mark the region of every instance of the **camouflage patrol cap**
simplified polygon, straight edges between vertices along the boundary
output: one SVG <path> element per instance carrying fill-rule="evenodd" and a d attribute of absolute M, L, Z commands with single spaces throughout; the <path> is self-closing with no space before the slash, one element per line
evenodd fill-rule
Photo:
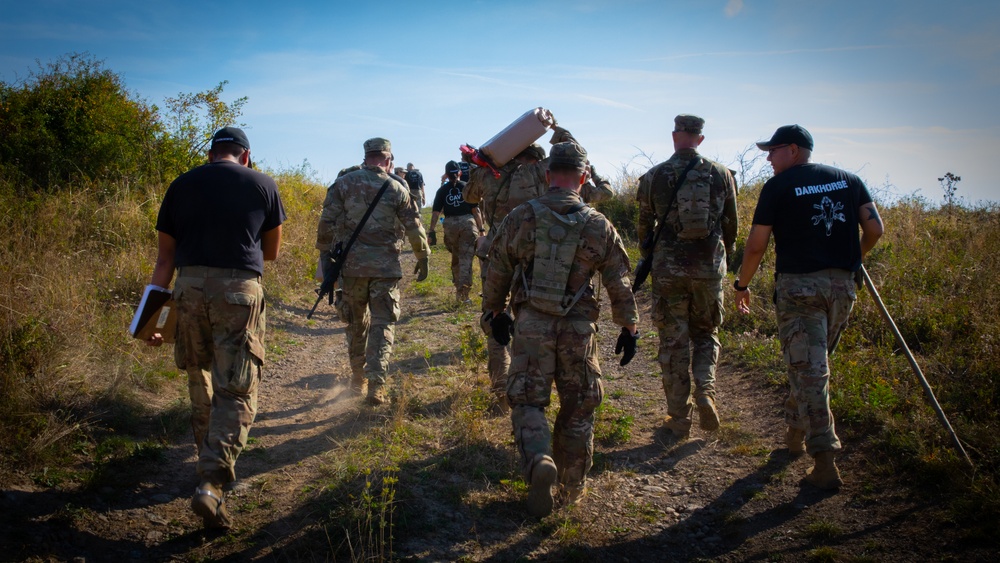
<path fill-rule="evenodd" d="M 588 156 L 584 148 L 575 143 L 569 142 L 561 142 L 552 146 L 550 153 L 550 167 L 554 166 L 567 167 L 575 167 L 582 170 L 586 165 Z"/>
<path fill-rule="evenodd" d="M 702 131 L 705 121 L 703 118 L 689 114 L 681 114 L 674 117 L 675 126 L 674 131 L 681 131 L 693 134 L 700 135 Z"/>
<path fill-rule="evenodd" d="M 382 152 L 391 153 L 391 144 L 389 140 L 381 137 L 377 137 L 366 140 L 364 143 L 364 149 L 365 153 L 374 152 Z"/>
<path fill-rule="evenodd" d="M 542 160 L 546 157 L 544 148 L 540 145 L 536 143 L 532 143 L 532 144 L 525 148 L 520 154 L 533 158 L 537 160 Z"/>

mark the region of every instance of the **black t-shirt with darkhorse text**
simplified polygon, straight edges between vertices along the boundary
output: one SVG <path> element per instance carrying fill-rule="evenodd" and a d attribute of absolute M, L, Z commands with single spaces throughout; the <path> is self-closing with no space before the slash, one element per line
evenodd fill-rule
<path fill-rule="evenodd" d="M 861 264 L 860 227 L 859 207 L 873 201 L 866 186 L 857 175 L 827 165 L 808 163 L 790 168 L 773 177 L 763 186 L 753 218 L 753 223 L 772 227 L 775 243 L 776 273 L 808 273 L 830 268 L 857 271 Z"/>

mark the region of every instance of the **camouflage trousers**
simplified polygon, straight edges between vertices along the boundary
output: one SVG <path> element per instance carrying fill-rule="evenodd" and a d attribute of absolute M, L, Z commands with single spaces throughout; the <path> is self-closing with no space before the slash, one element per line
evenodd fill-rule
<path fill-rule="evenodd" d="M 807 452 L 811 455 L 825 451 L 836 451 L 842 448 L 835 430 L 834 418 L 829 405 L 829 357 L 833 352 L 847 323 L 856 298 L 856 291 L 852 273 L 845 270 L 830 269 L 807 274 L 778 274 L 776 278 L 776 309 L 779 337 L 788 372 L 790 392 L 785 404 L 785 418 L 790 427 L 805 430 Z"/>
<path fill-rule="evenodd" d="M 475 255 L 476 240 L 478 236 L 474 217 L 470 214 L 461 216 L 445 217 L 443 226 L 445 246 L 451 254 L 451 273 L 454 286 L 458 289 L 467 291 L 472 285 L 473 262 Z"/>
<path fill-rule="evenodd" d="M 551 455 L 557 466 L 560 483 L 569 487 L 582 487 L 592 465 L 594 412 L 603 400 L 603 389 L 597 353 L 596 324 L 586 319 L 551 316 L 523 306 L 518 312 L 512 344 L 512 357 L 507 387 L 507 397 L 512 409 L 511 415 L 515 441 L 521 456 L 523 474 L 528 480 L 535 459 L 540 455 Z M 550 404 L 553 380 L 557 389 L 560 403 L 554 426 L 551 432 L 543 410 Z"/>
<path fill-rule="evenodd" d="M 480 326 L 486 336 L 488 360 L 488 372 L 491 383 L 491 391 L 498 400 L 506 400 L 507 379 L 510 363 L 510 349 L 509 345 L 502 345 L 492 338 L 492 329 L 489 323 L 485 319 L 485 315 L 480 320 Z"/>
<path fill-rule="evenodd" d="M 501 345 L 492 338 L 492 331 L 488 323 L 481 323 L 481 327 L 487 337 L 488 371 L 494 392 L 506 393 L 507 378 L 511 361 L 510 346 Z M 484 282 L 489 264 L 489 260 L 483 256 L 479 256 L 481 268 L 481 277 Z M 494 237 L 494 230 L 491 229 L 487 237 L 487 243 L 491 244 Z M 487 248 L 489 244 L 484 244 Z"/>
<path fill-rule="evenodd" d="M 667 401 L 668 416 L 689 420 L 692 408 L 692 375 L 694 380 L 694 397 L 715 397 L 715 373 L 720 350 L 718 330 L 723 321 L 723 291 L 721 279 L 698 279 L 675 276 L 654 276 L 652 280 L 652 319 L 658 330 L 659 342 L 658 359 L 660 364 L 662 382 Z"/>
<path fill-rule="evenodd" d="M 398 278 L 348 277 L 344 276 L 342 292 L 336 303 L 339 318 L 349 325 L 345 332 L 352 375 L 363 375 L 371 382 L 384 384 L 394 341 L 394 324 L 400 317 Z"/>
<path fill-rule="evenodd" d="M 179 268 L 173 294 L 177 307 L 177 333 L 175 345 L 175 359 L 177 366 L 188 373 L 190 398 L 192 405 L 192 426 L 198 453 L 197 471 L 203 480 L 221 485 L 235 480 L 235 463 L 246 443 L 257 409 L 258 392 L 265 352 L 263 343 L 266 322 L 263 290 L 258 274 L 249 271 L 195 266 Z"/>

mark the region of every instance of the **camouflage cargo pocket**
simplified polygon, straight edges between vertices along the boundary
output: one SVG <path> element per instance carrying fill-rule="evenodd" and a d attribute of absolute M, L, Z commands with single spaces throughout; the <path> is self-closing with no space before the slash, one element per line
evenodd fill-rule
<path fill-rule="evenodd" d="M 394 285 L 389 291 L 389 295 L 392 301 L 391 318 L 391 322 L 396 322 L 399 320 L 401 311 L 400 306 L 400 291 L 398 285 Z"/>
<path fill-rule="evenodd" d="M 580 349 L 585 350 L 586 356 L 584 359 L 584 370 L 586 371 L 584 385 L 584 393 L 586 393 L 586 389 L 593 386 L 601 380 L 601 364 L 597 357 L 597 324 L 589 321 L 572 321 L 573 331 L 580 335 Z"/>
<path fill-rule="evenodd" d="M 248 332 L 245 344 L 239 348 L 233 363 L 232 375 L 229 386 L 229 390 L 238 394 L 248 394 L 255 388 L 259 381 L 261 376 L 264 354 L 264 347 L 259 338 Z"/>
<path fill-rule="evenodd" d="M 262 305 L 256 296 L 247 293 L 235 292 L 226 292 L 225 296 L 227 304 L 236 306 L 240 309 L 246 307 L 243 336 L 242 340 L 237 347 L 233 356 L 227 388 L 232 392 L 238 394 L 248 394 L 255 388 L 260 379 L 265 353 L 265 349 L 261 338 L 257 331 Z M 233 317 L 234 324 L 241 319 Z"/>
<path fill-rule="evenodd" d="M 810 339 L 804 323 L 799 319 L 793 319 L 779 325 L 779 338 L 785 358 L 789 366 L 800 368 L 806 367 L 811 364 L 810 357 Z"/>
<path fill-rule="evenodd" d="M 346 304 L 342 291 L 338 289 L 335 293 L 334 307 L 340 321 L 346 324 L 351 324 L 352 318 L 350 314 L 350 309 Z"/>
<path fill-rule="evenodd" d="M 537 361 L 529 354 L 523 354 L 512 358 L 507 384 L 507 395 L 512 404 L 521 404 L 542 407 L 548 406 L 550 402 L 551 384 L 540 372 Z"/>
<path fill-rule="evenodd" d="M 175 364 L 179 370 L 186 370 L 189 365 L 193 366 L 197 365 L 197 361 L 194 359 L 189 360 L 191 344 L 187 335 L 184 331 L 189 323 L 181 323 L 179 322 L 177 326 L 177 333 L 175 338 L 174 351 L 174 356 Z M 177 311 L 179 315 L 184 311 L 183 290 L 183 286 L 176 285 L 172 293 L 172 297 L 177 307 Z"/>
<path fill-rule="evenodd" d="M 602 374 L 599 363 L 597 347 L 597 339 L 592 335 L 586 347 L 585 369 L 586 371 L 584 384 L 581 390 L 581 399 L 582 407 L 591 411 L 597 408 L 603 402 L 603 385 L 601 379 Z"/>
<path fill-rule="evenodd" d="M 520 355 L 512 358 L 508 371 L 507 386 L 507 395 L 512 404 L 527 404 L 527 369 L 528 359 L 526 355 Z"/>
<path fill-rule="evenodd" d="M 724 321 L 724 304 L 721 298 L 713 300 L 711 307 L 711 318 L 713 327 L 720 327 Z M 720 297 L 723 295 L 720 291 Z"/>

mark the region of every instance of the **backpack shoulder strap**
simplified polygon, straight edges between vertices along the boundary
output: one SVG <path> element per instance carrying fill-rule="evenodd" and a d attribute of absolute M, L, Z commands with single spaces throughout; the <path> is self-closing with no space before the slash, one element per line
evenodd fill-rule
<path fill-rule="evenodd" d="M 679 180 L 675 186 L 665 210 L 662 218 L 658 218 L 659 224 L 649 249 L 653 249 L 660 237 L 666 224 L 666 219 L 667 215 L 674 204 L 676 196 L 686 179 L 687 175 L 701 160 L 701 156 L 695 156 L 689 163 L 681 174 Z M 653 181 L 653 185 L 654 189 L 665 189 L 667 179 L 667 175 L 663 170 L 659 170 Z"/>

